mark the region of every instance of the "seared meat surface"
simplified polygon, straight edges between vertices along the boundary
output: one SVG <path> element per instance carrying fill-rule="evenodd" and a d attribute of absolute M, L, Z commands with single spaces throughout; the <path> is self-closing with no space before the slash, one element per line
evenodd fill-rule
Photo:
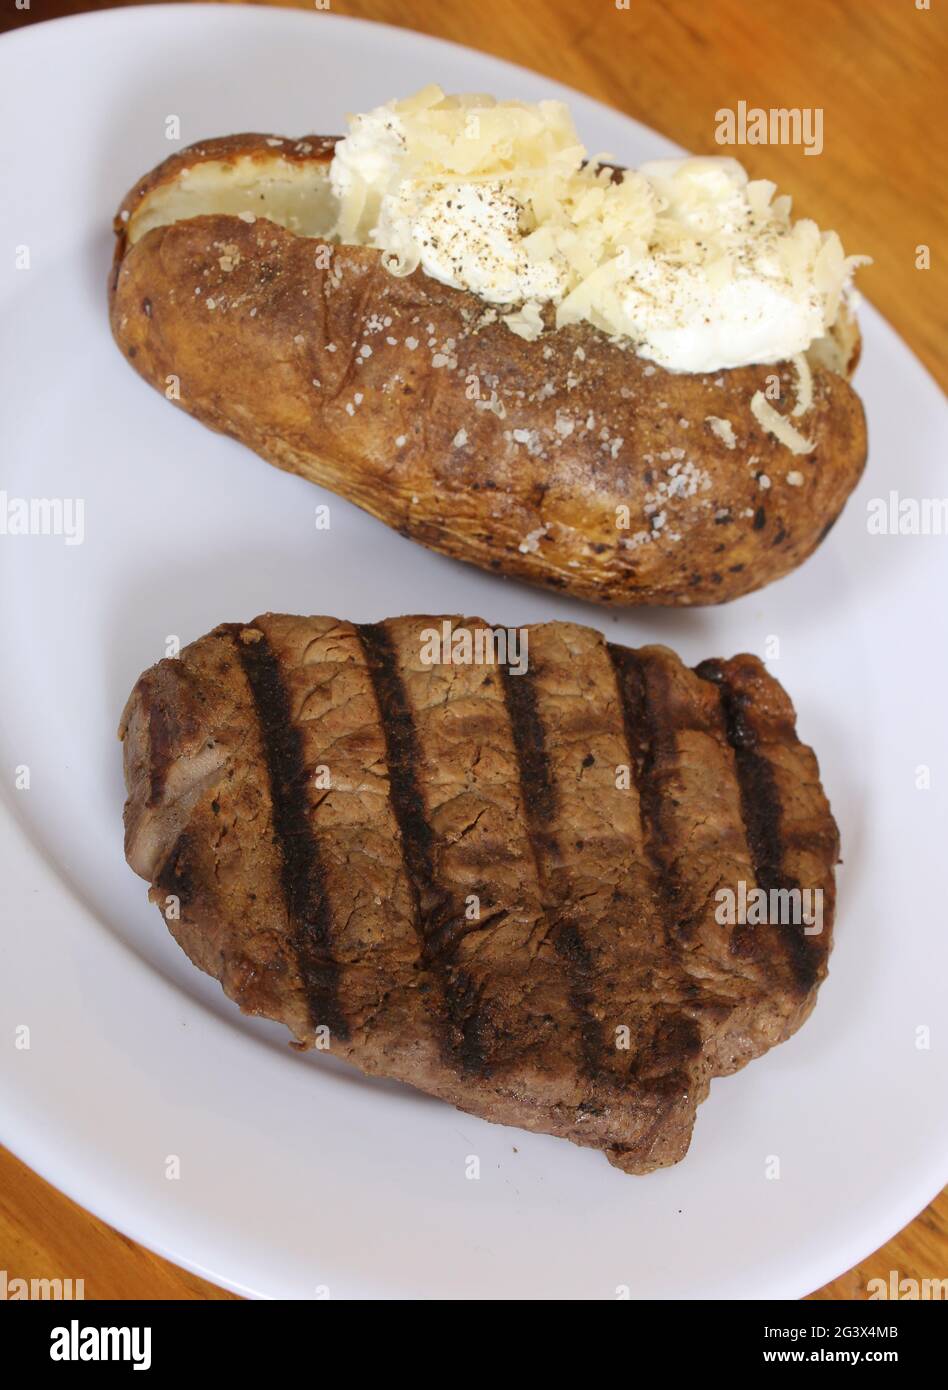
<path fill-rule="evenodd" d="M 691 671 L 667 648 L 622 649 L 588 628 L 559 621 L 529 628 L 526 664 L 431 661 L 429 634 L 450 620 L 456 632 L 490 634 L 481 620 L 414 616 L 361 627 L 333 618 L 267 614 L 246 625 L 223 625 L 141 676 L 123 714 L 126 853 L 181 947 L 246 1011 L 284 1022 L 301 1046 L 325 1045 L 366 1072 L 398 1078 L 474 1114 L 597 1147 L 626 1172 L 643 1173 L 682 1159 L 711 1077 L 732 1072 L 796 1031 L 814 1004 L 830 948 L 838 838 L 812 751 L 797 740 L 791 701 L 754 656 L 708 661 Z M 820 901 L 819 929 L 795 919 L 756 924 L 726 910 L 762 889 L 773 899 Z"/>

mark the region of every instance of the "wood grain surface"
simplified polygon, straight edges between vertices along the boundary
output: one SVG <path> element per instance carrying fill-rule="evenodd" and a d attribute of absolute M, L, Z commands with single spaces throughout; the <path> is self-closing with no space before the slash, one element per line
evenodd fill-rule
<path fill-rule="evenodd" d="M 695 153 L 722 153 L 714 138 L 715 112 L 743 100 L 748 106 L 822 108 L 825 146 L 820 157 L 807 157 L 800 146 L 744 146 L 734 151 L 754 176 L 769 177 L 794 196 L 795 210 L 839 231 L 848 252 L 871 254 L 876 264 L 861 279 L 866 292 L 944 387 L 948 384 L 948 235 L 948 205 L 941 188 L 948 150 L 944 71 L 948 70 L 947 0 L 847 0 L 631 0 L 624 10 L 613 0 L 331 0 L 331 10 L 437 35 L 503 57 L 582 90 L 649 125 Z M 0 1149 L 0 1267 L 11 1277 L 84 1277 L 86 1298 L 224 1299 L 233 1297 L 142 1249 L 73 1204 Z M 882 1250 L 810 1297 L 864 1299 L 868 1279 L 898 1274 L 919 1279 L 948 1275 L 948 1190 Z M 3 0 L 0 30 L 114 4 L 33 0 L 25 11 Z M 916 269 L 917 247 L 931 247 L 932 269 Z M 300 0 L 318 25 L 325 1 Z"/>

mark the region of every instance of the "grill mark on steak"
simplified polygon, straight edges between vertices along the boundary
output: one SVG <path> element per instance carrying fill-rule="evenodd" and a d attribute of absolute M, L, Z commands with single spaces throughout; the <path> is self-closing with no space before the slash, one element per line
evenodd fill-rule
<path fill-rule="evenodd" d="M 693 669 L 698 678 L 717 686 L 728 742 L 734 754 L 740 793 L 741 811 L 751 852 L 758 886 L 765 891 L 800 888 L 799 882 L 783 872 L 785 848 L 780 797 L 771 764 L 760 748 L 758 735 L 747 715 L 747 698 L 730 683 L 723 661 L 709 658 Z M 781 923 L 778 929 L 772 924 L 784 946 L 795 983 L 804 991 L 815 984 L 816 974 L 801 924 Z"/>
<path fill-rule="evenodd" d="M 393 635 L 384 623 L 355 625 L 376 699 L 385 742 L 390 801 L 401 836 L 403 858 L 415 905 L 415 925 L 419 937 L 421 966 L 435 974 L 445 1006 L 445 1023 L 440 1040 L 443 1052 L 465 1076 L 486 1076 L 490 1074 L 482 1020 L 479 1013 L 479 991 L 469 972 L 452 964 L 454 950 L 463 933 L 463 916 L 439 883 L 435 865 L 436 837 L 430 825 L 418 777 L 422 755 L 415 722 L 399 667 Z M 461 925 L 455 930 L 454 917 L 462 917 Z"/>
<path fill-rule="evenodd" d="M 150 788 L 147 805 L 151 807 L 159 805 L 162 799 L 168 770 L 173 754 L 174 735 L 166 709 L 156 701 L 149 709 L 149 728 L 151 763 Z"/>
<path fill-rule="evenodd" d="M 196 885 L 192 869 L 193 848 L 190 830 L 185 829 L 178 836 L 154 877 L 154 887 L 167 896 L 177 896 L 180 907 L 186 907 L 192 900 L 195 894 Z M 165 917 L 165 904 L 159 903 L 159 909 Z"/>
<path fill-rule="evenodd" d="M 390 798 L 402 837 L 404 858 L 419 902 L 418 928 L 423 945 L 427 937 L 427 923 L 434 903 L 441 903 L 444 897 L 436 888 L 434 869 L 434 836 L 428 821 L 423 799 L 416 775 L 421 758 L 414 722 L 399 672 L 393 643 L 384 623 L 356 625 L 377 702 L 384 733 L 389 776 Z"/>
<path fill-rule="evenodd" d="M 339 1000 L 338 967 L 331 950 L 332 912 L 326 891 L 318 845 L 310 823 L 306 772 L 299 729 L 294 722 L 279 662 L 265 634 L 259 629 L 247 629 L 235 624 L 230 630 L 251 694 L 262 740 L 272 804 L 273 825 L 281 853 L 281 883 L 292 930 L 291 940 L 314 1028 L 328 1026 L 331 1036 L 347 1042 L 351 1034 Z"/>
<path fill-rule="evenodd" d="M 662 816 L 663 795 L 655 777 L 656 758 L 660 750 L 674 752 L 674 735 L 664 716 L 668 697 L 661 679 L 653 679 L 651 691 L 647 690 L 644 660 L 637 652 L 609 642 L 606 648 L 615 674 L 630 760 L 630 769 L 638 795 L 643 844 L 655 886 L 666 944 L 677 962 L 682 958 L 682 890 L 672 871 L 668 848 L 670 837 Z M 696 1019 L 679 1010 L 659 1018 L 651 1047 L 657 1052 L 663 1048 L 683 1059 L 698 1057 L 701 1049 L 701 1031 Z M 682 1066 L 670 1078 L 687 1085 L 686 1067 Z M 696 985 L 684 993 L 698 995 Z"/>
<path fill-rule="evenodd" d="M 534 686 L 529 670 L 518 676 L 512 676 L 507 665 L 501 665 L 500 671 L 504 696 L 511 724 L 511 730 L 518 761 L 524 808 L 528 819 L 536 827 L 534 835 L 545 852 L 547 838 L 551 849 L 556 849 L 556 838 L 545 829 L 553 823 L 557 811 L 558 799 L 546 751 L 546 732 L 540 715 Z"/>
<path fill-rule="evenodd" d="M 600 1026 L 592 1011 L 595 1000 L 591 986 L 595 966 L 578 924 L 555 912 L 557 905 L 565 903 L 569 913 L 571 896 L 568 881 L 554 885 L 555 866 L 563 860 L 553 826 L 558 812 L 559 799 L 552 775 L 546 744 L 546 733 L 530 670 L 514 677 L 505 663 L 499 667 L 517 760 L 521 789 L 521 798 L 544 911 L 552 916 L 551 939 L 567 973 L 568 998 L 579 1032 L 582 1069 L 586 1078 L 597 1079 L 603 1070 L 603 1042 Z"/>
<path fill-rule="evenodd" d="M 660 747 L 674 742 L 673 736 L 662 724 L 659 705 L 654 692 L 652 700 L 647 699 L 644 665 L 636 651 L 609 642 L 607 649 L 616 677 L 630 759 L 630 769 L 638 792 L 643 835 L 643 846 L 648 856 L 663 909 L 662 913 L 666 942 L 675 952 L 680 952 L 680 938 L 677 928 L 680 909 L 681 887 L 673 878 L 667 853 L 668 833 L 663 825 L 662 808 L 662 793 L 654 778 L 656 756 Z"/>

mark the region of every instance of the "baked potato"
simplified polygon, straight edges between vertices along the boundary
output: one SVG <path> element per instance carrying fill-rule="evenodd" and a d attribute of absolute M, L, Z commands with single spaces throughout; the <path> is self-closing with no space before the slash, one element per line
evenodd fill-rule
<path fill-rule="evenodd" d="M 142 377 L 206 425 L 242 441 L 269 462 L 334 491 L 406 535 L 445 555 L 590 600 L 619 604 L 700 605 L 730 600 L 775 580 L 801 563 L 827 535 L 862 472 L 867 452 L 863 409 L 848 381 L 860 352 L 856 321 L 844 306 L 831 334 L 793 361 L 701 373 L 666 371 L 587 321 L 556 327 L 547 312 L 538 337 L 521 338 L 481 296 L 431 279 L 422 269 L 396 276 L 374 246 L 332 244 L 333 206 L 328 171 L 337 139 L 243 134 L 201 142 L 168 158 L 134 187 L 119 208 L 110 292 L 111 327 L 119 348 Z"/>

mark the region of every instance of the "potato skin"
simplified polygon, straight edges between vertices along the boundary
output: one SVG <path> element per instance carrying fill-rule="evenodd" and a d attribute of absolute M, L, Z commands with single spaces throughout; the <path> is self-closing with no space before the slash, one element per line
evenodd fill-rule
<path fill-rule="evenodd" d="M 379 251 L 300 238 L 268 220 L 213 214 L 155 228 L 130 246 L 125 235 L 129 209 L 189 161 L 249 152 L 262 161 L 273 157 L 272 137 L 240 135 L 182 152 L 141 181 L 123 204 L 110 289 L 110 321 L 117 344 L 136 370 L 161 392 L 177 377 L 181 407 L 215 430 L 231 435 L 274 464 L 339 493 L 402 533 L 443 554 L 587 599 L 612 604 L 703 605 L 729 600 L 761 587 L 798 566 L 824 538 L 860 477 L 867 453 L 862 404 L 843 376 L 813 362 L 813 406 L 793 424 L 816 444 L 811 454 L 795 455 L 759 426 L 750 409 L 751 397 L 779 375 L 781 414 L 795 401 L 796 371 L 790 363 L 701 374 L 672 374 L 638 357 L 587 324 L 544 333 L 533 343 L 518 337 L 477 297 L 436 283 L 420 271 L 399 279 L 384 269 Z M 712 430 L 709 416 L 730 421 L 737 443 L 732 449 Z M 314 166 L 330 158 L 332 142 L 309 136 Z"/>

